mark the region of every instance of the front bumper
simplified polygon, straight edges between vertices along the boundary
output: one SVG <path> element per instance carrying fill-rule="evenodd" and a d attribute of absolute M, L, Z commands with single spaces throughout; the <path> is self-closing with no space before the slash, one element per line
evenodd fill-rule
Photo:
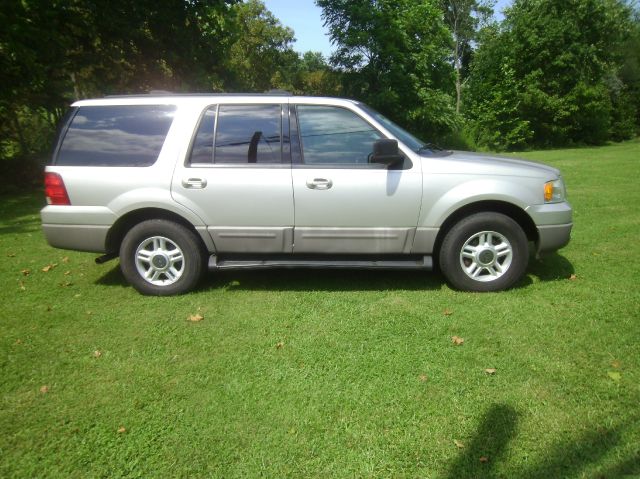
<path fill-rule="evenodd" d="M 568 244 L 573 224 L 572 221 L 572 207 L 568 202 L 564 202 L 530 206 L 526 210 L 535 223 L 538 231 L 537 254 L 552 252 L 557 250 Z"/>
<path fill-rule="evenodd" d="M 564 247 L 569 242 L 571 230 L 573 225 L 571 222 L 567 224 L 557 225 L 550 225 L 538 226 L 537 254 L 552 252 Z"/>

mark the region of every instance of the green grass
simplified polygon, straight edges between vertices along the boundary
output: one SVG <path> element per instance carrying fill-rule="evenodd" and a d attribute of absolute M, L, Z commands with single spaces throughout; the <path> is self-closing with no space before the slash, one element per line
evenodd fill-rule
<path fill-rule="evenodd" d="M 116 261 L 97 266 L 92 255 L 48 248 L 40 231 L 38 212 L 43 202 L 41 194 L 3 197 L 0 209 L 1 298 L 0 339 L 0 477 L 378 477 L 473 478 L 640 477 L 640 143 L 636 141 L 600 148 L 533 152 L 521 155 L 562 168 L 576 215 L 572 242 L 558 254 L 530 264 L 527 276 L 516 290 L 494 294 L 471 294 L 452 291 L 439 275 L 413 272 L 266 271 L 211 274 L 198 292 L 175 298 L 144 298 L 124 283 Z M 205 316 L 202 322 L 186 321 L 196 311 Z M 451 344 L 454 334 L 465 339 L 461 347 Z M 58 265 L 47 273 L 41 270 L 48 264 Z"/>

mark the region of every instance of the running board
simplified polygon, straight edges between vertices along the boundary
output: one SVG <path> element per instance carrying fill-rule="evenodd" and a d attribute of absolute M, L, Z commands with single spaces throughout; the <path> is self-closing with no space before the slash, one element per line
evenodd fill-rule
<path fill-rule="evenodd" d="M 215 255 L 211 255 L 208 264 L 209 270 L 244 269 L 310 268 L 327 269 L 325 268 L 364 269 L 415 269 L 431 271 L 433 267 L 433 258 L 427 255 L 418 257 L 414 256 L 404 259 L 393 258 L 389 259 L 331 259 L 297 258 L 262 259 L 220 258 Z"/>

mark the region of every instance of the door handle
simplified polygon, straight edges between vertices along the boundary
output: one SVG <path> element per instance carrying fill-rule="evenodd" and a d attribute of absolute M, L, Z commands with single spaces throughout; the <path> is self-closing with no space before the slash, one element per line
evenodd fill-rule
<path fill-rule="evenodd" d="M 330 179 L 320 178 L 315 178 L 306 180 L 306 184 L 309 189 L 326 190 L 332 187 L 334 183 Z"/>
<path fill-rule="evenodd" d="M 187 179 L 183 179 L 182 181 L 182 185 L 184 188 L 191 189 L 202 189 L 206 187 L 207 183 L 206 179 L 198 178 L 189 178 Z"/>

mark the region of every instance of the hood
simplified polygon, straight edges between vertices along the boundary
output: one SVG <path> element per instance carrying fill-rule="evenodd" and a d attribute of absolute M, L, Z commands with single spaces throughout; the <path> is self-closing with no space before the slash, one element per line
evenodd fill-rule
<path fill-rule="evenodd" d="M 560 176 L 560 171 L 553 167 L 543 164 L 525 160 L 496 156 L 488 154 L 460 151 L 453 151 L 450 155 L 440 158 L 429 158 L 427 164 L 436 163 L 437 169 L 442 173 L 458 173 L 515 176 L 522 176 L 546 178 L 553 179 Z M 432 169 L 427 166 L 427 170 Z"/>

